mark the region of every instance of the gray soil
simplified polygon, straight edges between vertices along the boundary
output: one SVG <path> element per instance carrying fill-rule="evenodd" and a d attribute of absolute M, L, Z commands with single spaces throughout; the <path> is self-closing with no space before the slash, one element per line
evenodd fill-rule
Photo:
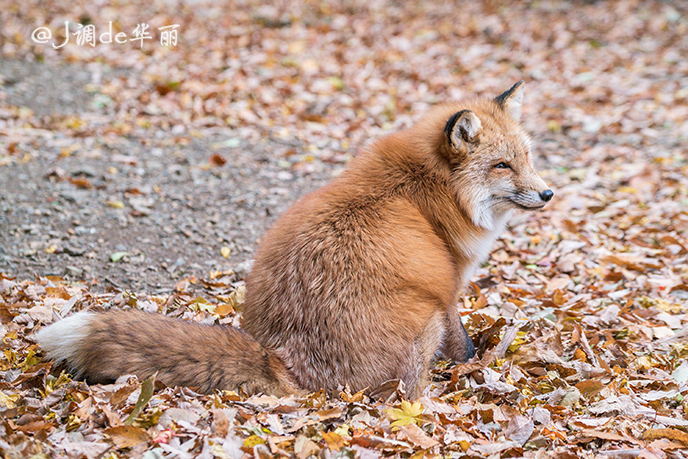
<path fill-rule="evenodd" d="M 145 135 L 72 138 L 56 129 L 27 130 L 19 142 L 21 152 L 9 152 L 18 159 L 0 167 L 0 271 L 20 278 L 53 275 L 92 282 L 96 289 L 116 288 L 162 292 L 172 289 L 177 281 L 189 275 L 205 276 L 212 270 L 234 270 L 243 274 L 248 267 L 258 239 L 280 212 L 301 195 L 325 182 L 335 171 L 335 166 L 325 164 L 308 174 L 295 172 L 272 153 L 279 145 L 268 139 L 252 145 L 230 130 L 208 130 L 199 137 L 188 136 L 188 144 L 164 145 L 171 132 L 149 128 Z M 0 107 L 19 106 L 28 108 L 46 120 L 70 115 L 107 117 L 87 88 L 89 84 L 103 77 L 101 68 L 92 71 L 84 67 L 0 60 Z M 221 166 L 209 166 L 210 156 L 219 152 L 228 162 Z M 75 143 L 80 147 L 72 155 L 59 154 Z M 7 136 L 0 131 L 0 146 L 9 150 Z M 221 254 L 222 247 L 230 247 L 231 255 L 225 259 Z M 119 261 L 112 262 L 112 254 L 127 252 Z M 85 188 L 77 186 L 85 179 L 92 186 Z M 19 159 L 27 153 L 31 155 L 25 162 Z"/>

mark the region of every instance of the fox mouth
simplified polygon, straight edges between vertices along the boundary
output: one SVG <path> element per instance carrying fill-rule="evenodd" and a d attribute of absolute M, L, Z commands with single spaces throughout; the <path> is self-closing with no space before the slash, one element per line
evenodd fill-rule
<path fill-rule="evenodd" d="M 508 198 L 509 201 L 517 207 L 524 210 L 528 210 L 530 211 L 542 209 L 545 205 L 545 204 L 536 205 L 532 206 L 525 205 L 518 202 L 514 199 L 512 198 Z"/>

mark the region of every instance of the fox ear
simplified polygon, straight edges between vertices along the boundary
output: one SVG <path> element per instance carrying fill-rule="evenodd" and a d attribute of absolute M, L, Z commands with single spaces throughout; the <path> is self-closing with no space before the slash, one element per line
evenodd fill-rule
<path fill-rule="evenodd" d="M 495 98 L 495 102 L 515 120 L 520 121 L 525 82 L 522 80 L 513 85 L 512 87 L 497 97 Z"/>
<path fill-rule="evenodd" d="M 482 125 L 480 120 L 475 113 L 469 110 L 461 110 L 450 117 L 445 126 L 444 131 L 447 137 L 449 143 L 453 148 L 458 149 L 465 143 L 473 144 L 478 142 Z"/>

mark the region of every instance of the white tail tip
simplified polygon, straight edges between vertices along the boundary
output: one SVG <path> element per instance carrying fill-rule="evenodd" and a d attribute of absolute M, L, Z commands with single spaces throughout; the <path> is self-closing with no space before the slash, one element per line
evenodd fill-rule
<path fill-rule="evenodd" d="M 40 330 L 34 337 L 49 358 L 58 361 L 71 361 L 81 347 L 89 332 L 89 326 L 95 314 L 91 312 L 83 311 L 63 319 Z"/>

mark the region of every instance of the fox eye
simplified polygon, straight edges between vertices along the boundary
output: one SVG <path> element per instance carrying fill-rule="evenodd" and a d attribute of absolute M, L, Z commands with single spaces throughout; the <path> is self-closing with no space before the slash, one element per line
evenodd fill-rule
<path fill-rule="evenodd" d="M 511 169 L 511 166 L 505 162 L 499 162 L 493 167 L 500 169 Z"/>

